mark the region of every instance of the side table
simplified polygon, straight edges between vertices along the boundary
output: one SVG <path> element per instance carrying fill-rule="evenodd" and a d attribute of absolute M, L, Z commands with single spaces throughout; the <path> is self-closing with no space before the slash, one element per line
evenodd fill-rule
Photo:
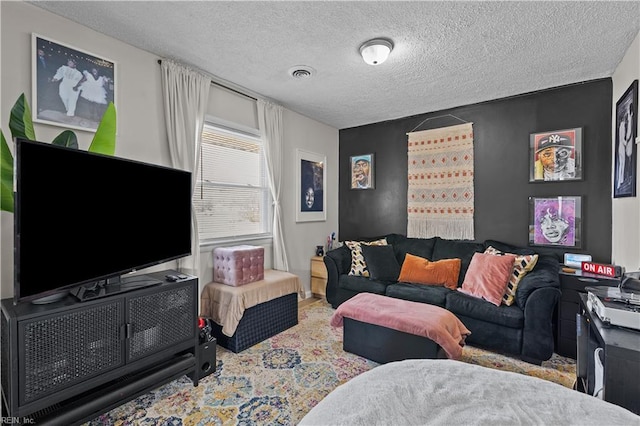
<path fill-rule="evenodd" d="M 580 294 L 581 313 L 578 318 L 580 327 L 578 359 L 576 364 L 579 387 L 584 389 L 587 393 L 592 394 L 595 389 L 596 376 L 594 354 L 595 348 L 602 348 L 604 352 L 602 377 L 603 395 L 604 400 L 623 407 L 640 416 L 640 360 L 640 330 L 636 330 L 617 326 L 609 326 L 603 323 L 596 314 L 589 311 L 587 305 L 587 294 Z"/>
<path fill-rule="evenodd" d="M 311 289 L 312 293 L 315 297 L 326 298 L 326 293 L 327 273 L 325 265 L 323 260 L 323 256 L 313 256 L 311 259 Z"/>
<path fill-rule="evenodd" d="M 576 316 L 580 311 L 580 294 L 586 294 L 585 286 L 607 286 L 616 287 L 619 283 L 619 279 L 602 276 L 588 273 L 578 270 L 574 273 L 570 273 L 560 272 L 560 289 L 562 293 L 558 306 L 557 329 L 557 342 L 556 353 L 563 356 L 576 359 Z"/>

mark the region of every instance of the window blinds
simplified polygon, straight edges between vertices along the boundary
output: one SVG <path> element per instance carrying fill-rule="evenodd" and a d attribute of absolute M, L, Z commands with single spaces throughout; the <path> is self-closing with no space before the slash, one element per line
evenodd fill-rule
<path fill-rule="evenodd" d="M 263 144 L 261 139 L 205 124 L 202 136 L 200 169 L 198 175 L 198 180 L 194 193 L 194 205 L 198 219 L 200 240 L 243 237 L 269 233 L 269 195 L 266 179 Z"/>

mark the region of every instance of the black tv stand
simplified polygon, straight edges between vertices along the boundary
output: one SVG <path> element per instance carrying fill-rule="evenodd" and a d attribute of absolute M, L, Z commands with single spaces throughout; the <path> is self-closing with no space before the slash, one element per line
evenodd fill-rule
<path fill-rule="evenodd" d="M 82 285 L 70 290 L 70 294 L 76 297 L 80 302 L 111 296 L 117 294 L 161 284 L 163 282 L 147 275 L 134 275 L 136 276 L 118 277 L 116 279 L 102 280 L 89 284 Z"/>
<path fill-rule="evenodd" d="M 127 284 L 138 285 L 148 281 L 124 280 L 125 293 L 110 294 L 102 298 L 82 302 L 68 294 L 59 302 L 46 305 L 35 305 L 29 302 L 13 303 L 13 298 L 2 299 L 0 321 L 2 354 L 0 374 L 4 418 L 28 418 L 22 424 L 80 425 L 137 396 L 183 375 L 189 375 L 197 386 L 200 376 L 197 358 L 198 336 L 198 281 L 195 276 L 175 283 L 165 279 L 165 274 L 177 274 L 176 270 L 148 273 L 152 281 L 160 283 L 142 288 L 127 288 Z M 102 288 L 111 288 L 111 284 Z"/>
<path fill-rule="evenodd" d="M 61 292 L 53 294 L 36 299 L 32 300 L 31 303 L 35 305 L 44 305 L 48 304 L 55 303 L 68 297 L 69 292 L 65 292 Z"/>

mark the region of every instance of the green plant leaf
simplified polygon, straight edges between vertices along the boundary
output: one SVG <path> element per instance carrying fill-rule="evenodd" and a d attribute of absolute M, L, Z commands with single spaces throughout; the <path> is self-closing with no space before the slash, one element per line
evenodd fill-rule
<path fill-rule="evenodd" d="M 9 125 L 10 130 L 13 138 L 22 137 L 31 140 L 36 140 L 35 133 L 31 116 L 31 110 L 24 94 L 22 93 L 11 110 Z"/>
<path fill-rule="evenodd" d="M 53 145 L 63 146 L 66 147 L 78 149 L 79 147 L 76 134 L 70 130 L 65 130 L 55 138 L 52 142 Z"/>
<path fill-rule="evenodd" d="M 112 155 L 115 153 L 116 133 L 116 112 L 114 104 L 110 102 L 101 120 L 88 151 L 103 154 Z"/>
<path fill-rule="evenodd" d="M 13 183 L 13 157 L 7 143 L 2 131 L 0 129 L 0 206 L 0 210 L 11 212 L 15 211 L 14 210 Z"/>

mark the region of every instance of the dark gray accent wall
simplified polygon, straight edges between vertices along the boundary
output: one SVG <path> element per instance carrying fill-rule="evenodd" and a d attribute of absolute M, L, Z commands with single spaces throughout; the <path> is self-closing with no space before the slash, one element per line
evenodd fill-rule
<path fill-rule="evenodd" d="M 492 239 L 520 246 L 528 246 L 529 196 L 582 196 L 582 249 L 536 249 L 562 255 L 565 251 L 591 254 L 596 262 L 610 262 L 612 221 L 611 183 L 612 81 L 607 78 L 425 114 L 340 130 L 339 137 L 339 239 L 344 240 L 394 233 L 406 234 L 407 216 L 407 133 L 427 119 L 417 130 L 423 130 L 460 124 L 460 120 L 444 115 L 449 114 L 474 124 L 475 216 L 474 221 L 476 242 Z M 583 181 L 529 183 L 529 133 L 574 128 L 583 127 Z M 375 152 L 375 190 L 350 190 L 349 156 Z"/>

